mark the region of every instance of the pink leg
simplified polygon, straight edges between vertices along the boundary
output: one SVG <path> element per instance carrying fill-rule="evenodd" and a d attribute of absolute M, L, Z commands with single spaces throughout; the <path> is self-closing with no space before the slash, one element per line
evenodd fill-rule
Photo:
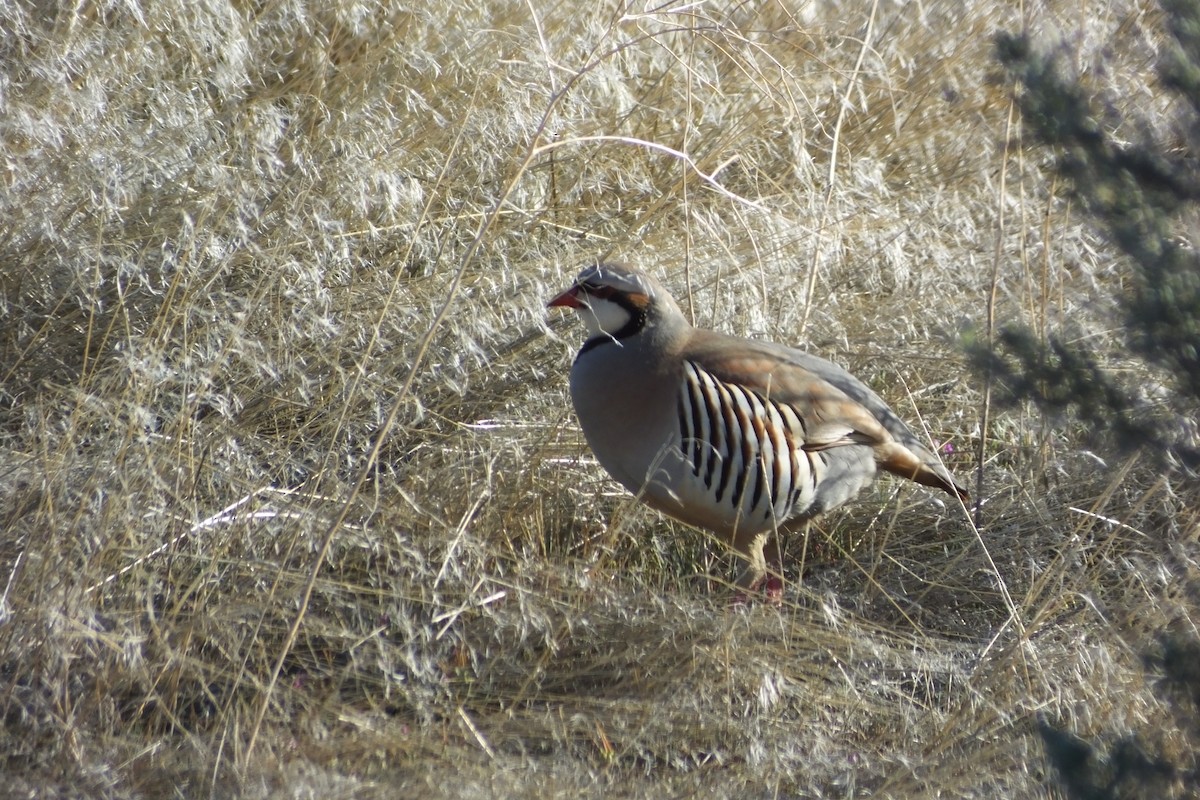
<path fill-rule="evenodd" d="M 784 586 L 781 555 L 778 535 L 771 537 L 770 541 L 765 544 L 767 571 L 765 593 L 768 601 L 774 605 L 782 605 Z"/>

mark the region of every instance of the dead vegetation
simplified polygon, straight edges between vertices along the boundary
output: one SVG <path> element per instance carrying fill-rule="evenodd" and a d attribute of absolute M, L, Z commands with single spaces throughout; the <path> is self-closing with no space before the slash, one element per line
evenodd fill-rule
<path fill-rule="evenodd" d="M 992 413 L 961 352 L 963 338 L 985 336 L 990 298 L 997 317 L 1106 340 L 1122 264 L 1041 171 L 1048 154 L 1024 141 L 991 46 L 995 31 L 1028 28 L 1064 49 L 1105 98 L 1154 124 L 1176 112 L 1155 88 L 1153 57 L 1163 33 L 1149 2 L 1043 3 L 1025 14 L 996 3 L 824 3 L 536 5 L 459 0 L 425 12 L 395 4 L 211 3 L 9 6 L 0 11 L 0 149 L 4 164 L 0 235 L 0 772 L 15 797 L 1044 797 L 1056 793 L 1038 727 L 1090 741 L 1095 759 L 1132 745 L 1169 766 L 1155 797 L 1193 797 L 1198 725 L 1177 642 L 1194 639 L 1199 555 L 1195 485 L 1146 458 L 1114 456 L 1097 433 L 1020 412 Z M 929 433 L 964 477 L 982 467 L 981 518 L 890 480 L 788 547 L 793 578 L 784 608 L 727 608 L 730 561 L 719 545 L 637 507 L 591 462 L 569 410 L 564 377 L 580 331 L 543 308 L 585 260 L 608 254 L 657 271 L 701 325 L 799 344 L 850 367 Z"/>

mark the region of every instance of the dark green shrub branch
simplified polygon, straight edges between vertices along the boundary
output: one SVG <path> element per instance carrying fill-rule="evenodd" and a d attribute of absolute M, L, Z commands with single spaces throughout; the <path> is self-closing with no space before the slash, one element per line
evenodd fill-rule
<path fill-rule="evenodd" d="M 1123 145 L 1115 143 L 1094 111 L 1082 85 L 1066 75 L 1054 55 L 1037 51 L 1026 36 L 1005 34 L 998 37 L 997 55 L 1018 85 L 1018 100 L 1026 129 L 1056 153 L 1055 169 L 1068 181 L 1072 194 L 1125 256 L 1130 268 L 1129 280 L 1114 298 L 1123 313 L 1128 352 L 1173 390 L 1168 414 L 1118 380 L 1097 353 L 1053 335 L 1045 342 L 1026 329 L 1011 326 L 1002 332 L 993 351 L 982 345 L 971 348 L 976 366 L 997 378 L 1010 401 L 1031 400 L 1048 413 L 1074 413 L 1082 422 L 1111 434 L 1117 447 L 1128 450 L 1142 447 L 1173 456 L 1191 468 L 1200 467 L 1200 450 L 1186 439 L 1183 418 L 1200 403 L 1200 255 L 1179 240 L 1180 216 L 1195 209 L 1200 195 L 1200 173 L 1191 152 L 1169 151 L 1146 132 L 1137 143 Z M 1177 1 L 1166 4 L 1174 41 L 1162 65 L 1163 83 L 1191 105 L 1188 134 L 1200 135 L 1200 4 Z"/>

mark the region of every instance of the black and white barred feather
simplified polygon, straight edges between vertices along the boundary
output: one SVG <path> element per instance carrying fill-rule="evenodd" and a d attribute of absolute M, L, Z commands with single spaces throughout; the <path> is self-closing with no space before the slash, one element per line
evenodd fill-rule
<path fill-rule="evenodd" d="M 822 453 L 805 450 L 806 423 L 792 407 L 740 385 L 723 381 L 689 360 L 684 365 L 684 378 L 678 398 L 679 448 L 691 469 L 690 479 L 710 503 L 747 522 L 760 520 L 777 524 L 805 511 L 813 502 L 827 466 Z"/>

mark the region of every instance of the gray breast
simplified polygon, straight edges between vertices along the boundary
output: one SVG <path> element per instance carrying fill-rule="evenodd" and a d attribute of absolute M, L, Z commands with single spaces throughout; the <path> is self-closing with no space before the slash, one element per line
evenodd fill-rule
<path fill-rule="evenodd" d="M 646 365 L 654 363 L 640 342 L 626 340 L 592 349 L 580 355 L 570 372 L 570 391 L 580 424 L 589 446 L 599 462 L 611 476 L 636 495 L 652 491 L 648 479 L 672 447 L 675 434 L 674 411 L 678 380 L 670 373 L 661 374 Z"/>

